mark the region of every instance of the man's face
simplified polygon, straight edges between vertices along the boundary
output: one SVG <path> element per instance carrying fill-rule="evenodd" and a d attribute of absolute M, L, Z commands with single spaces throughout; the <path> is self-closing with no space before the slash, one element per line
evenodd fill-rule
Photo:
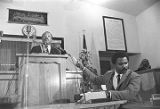
<path fill-rule="evenodd" d="M 123 58 L 118 58 L 116 62 L 115 66 L 117 73 L 123 73 L 127 70 L 125 69 L 128 69 L 128 61 L 127 57 L 121 57 Z"/>
<path fill-rule="evenodd" d="M 50 44 L 52 40 L 52 36 L 49 34 L 44 34 L 46 35 L 42 36 L 42 42 L 45 44 Z"/>

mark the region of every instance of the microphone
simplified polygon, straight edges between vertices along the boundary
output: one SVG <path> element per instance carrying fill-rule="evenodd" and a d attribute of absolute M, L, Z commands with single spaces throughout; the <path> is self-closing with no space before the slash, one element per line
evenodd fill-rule
<path fill-rule="evenodd" d="M 36 33 L 36 30 L 34 26 L 30 25 L 25 25 L 22 29 L 22 33 L 28 37 L 28 38 L 32 36 Z"/>
<path fill-rule="evenodd" d="M 59 46 L 57 48 L 63 53 L 61 54 L 66 54 L 70 57 L 71 57 L 72 60 L 74 65 L 76 66 L 76 64 L 78 61 L 78 60 L 65 50 Z"/>
<path fill-rule="evenodd" d="M 60 47 L 56 47 L 63 53 L 61 54 L 69 54 L 65 51 L 67 50 L 65 50 L 59 46 Z"/>

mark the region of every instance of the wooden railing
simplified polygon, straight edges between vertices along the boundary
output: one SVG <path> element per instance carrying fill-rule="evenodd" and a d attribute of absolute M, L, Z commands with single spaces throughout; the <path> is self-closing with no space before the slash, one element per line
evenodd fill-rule
<path fill-rule="evenodd" d="M 154 72 L 160 72 L 160 67 L 156 68 L 154 68 L 146 70 L 137 71 L 138 74 L 141 74 Z"/>
<path fill-rule="evenodd" d="M 1 75 L 0 81 L 7 81 L 12 80 L 10 81 L 14 80 L 17 80 L 18 78 L 17 79 L 18 73 L 15 72 L 17 71 L 0 71 L 0 75 Z M 11 76 L 12 76 L 14 77 L 10 77 Z M 16 76 L 14 76 L 14 75 L 15 75 Z"/>
<path fill-rule="evenodd" d="M 152 94 L 160 94 L 160 68 L 158 67 L 159 68 L 155 68 L 147 70 L 137 71 L 137 73 L 141 75 L 142 79 L 141 89 L 140 93 L 142 97 L 143 100 L 148 101 L 149 101 L 149 98 L 150 100 Z"/>

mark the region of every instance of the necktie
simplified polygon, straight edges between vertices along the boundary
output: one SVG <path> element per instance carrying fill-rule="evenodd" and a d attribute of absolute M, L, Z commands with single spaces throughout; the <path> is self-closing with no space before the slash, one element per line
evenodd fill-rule
<path fill-rule="evenodd" d="M 118 74 L 117 77 L 117 86 L 119 84 L 120 80 L 120 74 Z"/>
<path fill-rule="evenodd" d="M 44 47 L 44 53 L 49 53 L 48 46 L 46 44 Z"/>
<path fill-rule="evenodd" d="M 49 53 L 48 46 L 47 48 L 47 53 Z"/>

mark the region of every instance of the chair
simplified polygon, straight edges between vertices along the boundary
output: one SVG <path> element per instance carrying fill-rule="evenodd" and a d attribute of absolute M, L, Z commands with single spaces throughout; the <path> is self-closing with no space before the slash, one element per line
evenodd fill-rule
<path fill-rule="evenodd" d="M 160 94 L 160 68 L 156 68 L 152 69 L 139 71 L 136 72 L 141 75 L 142 79 L 141 84 L 140 94 L 142 98 L 142 103 L 128 103 L 124 105 L 123 105 L 118 109 L 160 109 L 160 104 L 157 103 L 157 105 L 152 102 L 150 98 L 154 95 L 152 94 Z"/>

